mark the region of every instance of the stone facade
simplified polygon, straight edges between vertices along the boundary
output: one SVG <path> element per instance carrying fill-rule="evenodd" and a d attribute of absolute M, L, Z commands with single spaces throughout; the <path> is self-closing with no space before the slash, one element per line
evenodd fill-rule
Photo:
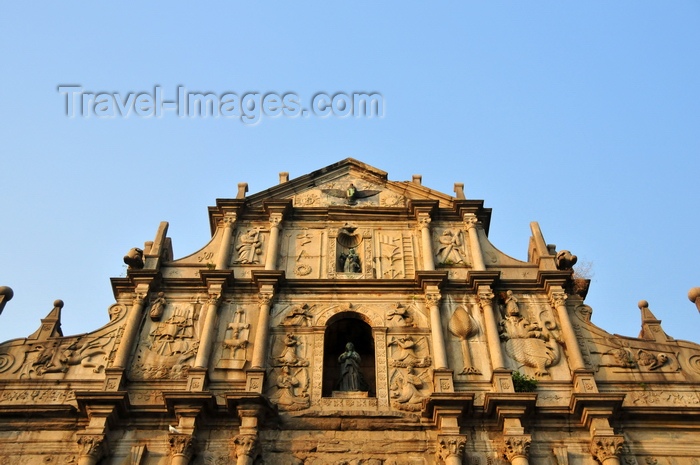
<path fill-rule="evenodd" d="M 640 303 L 642 330 L 638 339 L 612 335 L 590 323 L 592 309 L 584 303 L 588 282 L 573 277 L 574 256 L 548 245 L 534 222 L 526 263 L 504 255 L 488 241 L 490 210 L 480 201 L 466 199 L 458 183 L 453 197 L 422 187 L 419 176 L 408 182 L 388 181 L 386 173 L 350 158 L 291 181 L 283 172 L 279 185 L 248 197 L 243 183 L 235 199 L 219 199 L 209 210 L 212 240 L 196 253 L 174 261 L 166 223 L 161 223 L 154 240 L 127 253 L 128 276 L 111 279 L 116 301 L 108 310 L 110 322 L 93 333 L 63 337 L 60 325 L 62 302 L 58 300 L 35 334 L 0 344 L 0 465 L 74 464 L 85 465 L 349 464 L 354 465 L 505 464 L 700 465 L 700 346 L 668 337 L 644 300 Z M 0 311 L 12 297 L 12 290 L 0 287 Z M 521 392 L 531 378 L 538 381 L 532 392 Z"/>

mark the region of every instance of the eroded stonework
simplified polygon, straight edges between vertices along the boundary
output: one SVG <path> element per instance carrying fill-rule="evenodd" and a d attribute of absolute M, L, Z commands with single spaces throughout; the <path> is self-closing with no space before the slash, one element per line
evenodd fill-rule
<path fill-rule="evenodd" d="M 491 210 L 456 187 L 457 198 L 423 187 L 418 177 L 406 182 L 389 181 L 386 173 L 351 158 L 247 197 L 244 182 L 235 198 L 218 200 L 209 210 L 212 239 L 198 251 L 174 260 L 166 223 L 161 223 L 153 240 L 130 250 L 124 258 L 129 267 L 125 277 L 111 279 L 116 302 L 107 309 L 110 323 L 85 335 L 63 336 L 60 319 L 63 302 L 58 299 L 32 335 L 0 344 L 0 465 L 61 463 L 81 465 L 265 465 L 501 465 L 508 464 L 697 465 L 700 454 L 700 345 L 667 336 L 646 301 L 640 301 L 641 327 L 639 338 L 612 335 L 591 323 L 592 308 L 583 301 L 590 282 L 574 277 L 576 256 L 546 243 L 537 223 L 532 224 L 526 262 L 502 254 L 488 239 Z M 2 287 L 3 307 L 13 293 Z M 699 291 L 690 292 L 696 305 Z"/>

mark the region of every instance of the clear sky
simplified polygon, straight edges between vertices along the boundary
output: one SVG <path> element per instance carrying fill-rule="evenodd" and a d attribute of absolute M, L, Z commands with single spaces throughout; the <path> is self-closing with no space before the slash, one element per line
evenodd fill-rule
<path fill-rule="evenodd" d="M 12 286 L 16 295 L 0 316 L 0 341 L 32 334 L 57 298 L 64 299 L 63 334 L 87 333 L 107 322 L 113 298 L 109 278 L 124 275 L 123 254 L 153 238 L 160 221 L 169 221 L 176 258 L 194 252 L 209 240 L 207 209 L 218 198 L 235 197 L 238 182 L 248 182 L 251 194 L 275 185 L 282 170 L 293 178 L 351 156 L 387 172 L 393 181 L 423 174 L 423 185 L 450 194 L 455 182 L 464 182 L 467 198 L 483 199 L 493 211 L 490 238 L 497 247 L 515 258 L 526 260 L 530 221 L 539 221 L 546 240 L 593 264 L 594 277 L 587 303 L 593 307 L 593 321 L 610 332 L 636 337 L 641 327 L 637 302 L 644 298 L 671 337 L 699 342 L 700 315 L 687 298 L 689 288 L 700 285 L 698 220 L 700 127 L 700 3 L 691 1 L 481 2 L 428 3 L 408 2 L 250 2 L 188 3 L 124 2 L 104 4 L 4 1 L 0 7 L 0 162 L 0 285 Z M 297 95 L 300 107 L 309 108 L 315 94 L 377 92 L 384 98 L 383 117 L 262 116 L 254 125 L 235 117 L 181 117 L 173 110 L 159 116 L 98 116 L 93 112 L 68 118 L 62 85 L 79 86 L 84 93 L 153 94 L 158 85 L 165 101 L 175 99 L 179 85 L 192 92 Z"/>

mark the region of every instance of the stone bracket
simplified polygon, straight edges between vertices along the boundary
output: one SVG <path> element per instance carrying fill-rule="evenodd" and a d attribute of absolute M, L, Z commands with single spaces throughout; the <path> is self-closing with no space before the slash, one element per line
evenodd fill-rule
<path fill-rule="evenodd" d="M 178 422 L 179 428 L 183 434 L 193 434 L 197 418 L 203 413 L 214 411 L 216 404 L 214 396 L 208 392 L 165 391 L 161 394 L 163 394 L 164 403 L 169 413 L 177 418 Z"/>
<path fill-rule="evenodd" d="M 475 397 L 473 393 L 433 393 L 430 397 L 423 400 L 422 410 L 421 414 L 425 418 L 431 419 L 433 424 L 444 434 L 459 434 L 459 427 L 458 420 L 464 415 L 472 411 Z"/>
<path fill-rule="evenodd" d="M 103 434 L 109 426 L 119 418 L 125 418 L 130 408 L 128 393 L 125 391 L 114 391 L 110 392 L 98 391 L 76 391 L 75 394 L 79 412 L 88 418 L 90 423 L 88 427 L 89 430 L 95 430 L 99 434 Z"/>
<path fill-rule="evenodd" d="M 534 410 L 537 398 L 537 393 L 493 392 L 486 392 L 484 400 L 484 409 L 485 415 L 496 419 L 498 423 L 498 428 L 501 429 L 508 420 L 515 419 L 521 419 L 528 415 Z"/>
<path fill-rule="evenodd" d="M 580 419 L 581 424 L 587 428 L 590 428 L 593 421 L 600 418 L 608 419 L 619 411 L 625 398 L 626 394 L 599 393 L 573 393 L 569 405 L 569 413 L 575 417 Z"/>

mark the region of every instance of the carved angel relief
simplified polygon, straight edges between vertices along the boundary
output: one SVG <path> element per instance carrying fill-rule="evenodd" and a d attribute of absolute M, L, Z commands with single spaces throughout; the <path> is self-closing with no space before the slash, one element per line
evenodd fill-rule
<path fill-rule="evenodd" d="M 310 380 L 308 371 L 309 361 L 304 357 L 299 355 L 297 348 L 305 344 L 301 339 L 292 333 L 287 333 L 282 341 L 283 347 L 279 355 L 273 358 L 271 365 L 277 368 L 272 370 L 269 391 L 273 391 L 269 398 L 281 408 L 288 410 L 299 410 L 308 408 L 310 404 L 309 393 Z"/>
<path fill-rule="evenodd" d="M 393 373 L 391 379 L 391 405 L 395 408 L 406 411 L 421 411 L 423 399 L 429 395 L 429 390 L 427 388 L 430 384 L 430 377 L 427 368 L 417 373 L 412 364 L 408 364 L 404 370 L 396 369 Z"/>
<path fill-rule="evenodd" d="M 411 366 L 419 368 L 430 367 L 432 363 L 432 359 L 428 353 L 428 343 L 425 337 L 419 337 L 415 341 L 411 335 L 404 335 L 406 336 L 393 337 L 388 344 L 389 347 L 393 347 L 389 364 L 393 367 L 401 367 L 405 368 Z"/>

